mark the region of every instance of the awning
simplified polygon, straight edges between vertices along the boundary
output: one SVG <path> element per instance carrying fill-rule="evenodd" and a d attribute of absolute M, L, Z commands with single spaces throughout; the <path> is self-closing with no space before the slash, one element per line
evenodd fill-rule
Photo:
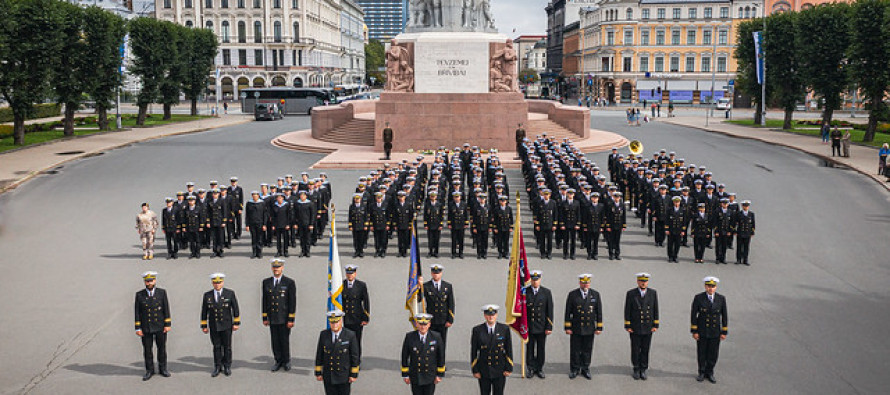
<path fill-rule="evenodd" d="M 695 90 L 696 86 L 696 81 L 690 80 L 669 80 L 665 81 L 666 85 L 661 88 L 671 91 L 679 90 L 686 91 L 691 91 Z"/>
<path fill-rule="evenodd" d="M 647 79 L 642 80 L 637 80 L 636 89 L 639 90 L 644 90 L 655 89 L 660 86 L 663 86 L 659 80 Z"/>
<path fill-rule="evenodd" d="M 701 91 L 711 91 L 711 80 L 699 80 L 697 89 Z M 714 86 L 714 91 L 723 91 L 728 85 L 728 81 L 724 80 L 716 79 Z"/>

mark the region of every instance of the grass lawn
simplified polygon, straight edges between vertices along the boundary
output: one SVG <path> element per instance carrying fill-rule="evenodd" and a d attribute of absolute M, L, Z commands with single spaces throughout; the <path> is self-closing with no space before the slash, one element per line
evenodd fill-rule
<path fill-rule="evenodd" d="M 877 147 L 881 147 L 885 143 L 890 143 L 890 135 L 882 133 L 876 133 L 874 137 L 874 141 L 862 143 L 865 132 L 861 130 L 852 129 L 850 130 L 852 141 L 855 142 Z M 821 133 L 817 126 L 808 126 L 804 129 L 801 124 L 796 127 L 786 132 L 809 135 L 816 137 L 821 137 Z M 726 122 L 738 125 L 759 128 L 763 128 L 763 126 L 754 124 L 753 120 L 732 120 Z M 780 129 L 783 125 L 783 120 L 767 119 L 767 123 L 765 127 L 771 129 Z"/>
<path fill-rule="evenodd" d="M 196 116 L 178 114 L 173 114 L 171 120 L 162 120 L 163 114 L 154 114 L 147 117 L 144 126 L 136 126 L 136 114 L 125 114 L 122 118 L 122 124 L 124 128 L 143 127 L 151 127 L 180 122 L 186 122 L 210 117 L 202 115 Z M 64 138 L 62 129 L 52 129 L 54 130 L 28 133 L 25 134 L 25 139 L 24 146 L 41 143 L 49 141 Z M 76 123 L 74 136 L 82 136 L 101 132 L 100 131 L 96 122 L 91 123 Z M 13 136 L 0 138 L 0 152 L 22 147 L 13 144 Z M 115 121 L 112 113 L 109 118 L 111 127 L 114 127 Z"/>

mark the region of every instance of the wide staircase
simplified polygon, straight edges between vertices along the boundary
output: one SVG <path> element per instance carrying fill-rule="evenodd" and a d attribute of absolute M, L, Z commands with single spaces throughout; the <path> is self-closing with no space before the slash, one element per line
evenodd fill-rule
<path fill-rule="evenodd" d="M 375 121 L 372 119 L 355 118 L 323 135 L 318 139 L 326 142 L 349 145 L 368 146 L 374 146 L 374 135 Z"/>
<path fill-rule="evenodd" d="M 564 138 L 568 138 L 576 141 L 580 138 L 578 135 L 556 123 L 548 119 L 529 119 L 525 125 L 527 136 L 532 139 L 541 134 L 546 133 L 551 139 L 556 138 L 559 142 Z"/>

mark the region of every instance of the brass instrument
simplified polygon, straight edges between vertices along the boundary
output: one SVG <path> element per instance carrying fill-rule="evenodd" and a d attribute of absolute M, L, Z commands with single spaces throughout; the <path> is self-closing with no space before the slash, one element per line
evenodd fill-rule
<path fill-rule="evenodd" d="M 644 148 L 642 143 L 638 140 L 634 140 L 629 143 L 629 149 L 631 153 L 635 155 L 639 155 L 643 152 Z"/>

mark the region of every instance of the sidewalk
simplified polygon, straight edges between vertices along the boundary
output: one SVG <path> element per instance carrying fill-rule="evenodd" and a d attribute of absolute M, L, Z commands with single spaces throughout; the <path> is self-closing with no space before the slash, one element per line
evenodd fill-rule
<path fill-rule="evenodd" d="M 890 190 L 890 184 L 885 181 L 886 177 L 877 175 L 878 161 L 878 148 L 855 144 L 850 144 L 850 158 L 840 157 L 831 157 L 831 144 L 822 144 L 820 137 L 785 132 L 777 129 L 757 128 L 724 123 L 720 120 L 712 118 L 708 126 L 705 126 L 705 117 L 688 117 L 658 118 L 657 121 L 666 123 L 695 128 L 739 138 L 744 138 L 757 140 L 767 143 L 783 146 L 807 153 L 836 164 L 848 167 L 873 179 L 886 189 Z"/>
<path fill-rule="evenodd" d="M 242 115 L 225 115 L 218 118 L 212 118 L 145 128 L 136 128 L 115 132 L 107 132 L 69 139 L 62 139 L 9 152 L 0 154 L 0 193 L 10 190 L 44 172 L 70 161 L 98 154 L 102 152 L 134 143 L 170 136 L 197 132 L 249 122 L 254 117 Z"/>

